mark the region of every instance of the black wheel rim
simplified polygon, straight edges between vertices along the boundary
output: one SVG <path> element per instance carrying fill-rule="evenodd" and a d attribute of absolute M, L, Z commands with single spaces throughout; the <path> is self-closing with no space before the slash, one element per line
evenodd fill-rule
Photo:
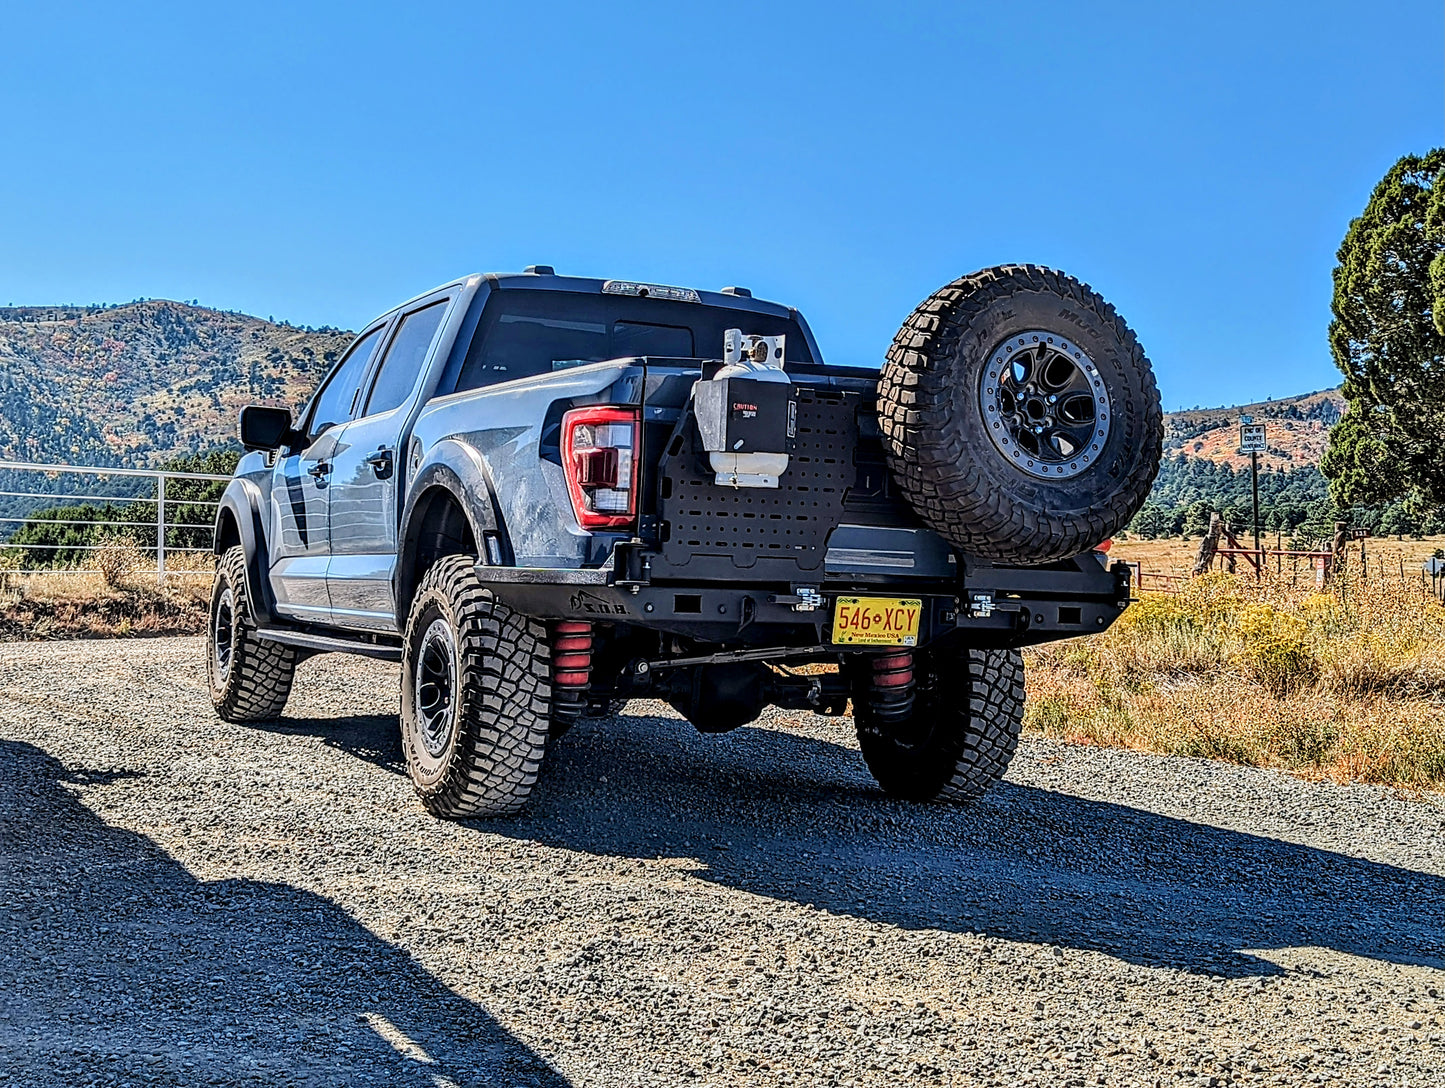
<path fill-rule="evenodd" d="M 414 696 L 418 729 L 423 746 L 432 758 L 440 758 L 445 752 L 453 733 L 457 694 L 457 656 L 454 636 L 446 620 L 438 618 L 430 624 L 423 635 L 415 672 Z"/>
<path fill-rule="evenodd" d="M 224 680 L 228 677 L 234 657 L 234 646 L 236 630 L 233 591 L 227 586 L 222 591 L 217 600 L 212 621 L 212 637 L 214 660 L 217 675 L 219 679 Z"/>
<path fill-rule="evenodd" d="M 990 437 L 1009 462 L 1032 477 L 1066 479 L 1085 471 L 1100 455 L 1110 432 L 1110 400 L 1096 365 L 1079 345 L 1045 330 L 1032 330 L 1011 336 L 992 351 L 980 380 L 979 405 Z"/>

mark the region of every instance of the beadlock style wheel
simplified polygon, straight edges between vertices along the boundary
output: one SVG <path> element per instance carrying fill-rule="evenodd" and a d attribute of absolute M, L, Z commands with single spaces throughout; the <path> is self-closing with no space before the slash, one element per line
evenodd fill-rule
<path fill-rule="evenodd" d="M 980 379 L 979 402 L 989 436 L 1000 451 L 1025 473 L 1042 478 L 1066 479 L 1080 474 L 1097 458 L 1107 440 L 1110 426 L 1109 398 L 1099 370 L 1081 347 L 1045 330 L 1030 330 L 1009 338 L 994 351 Z"/>
<path fill-rule="evenodd" d="M 455 641 L 450 626 L 444 619 L 438 618 L 432 622 L 423 635 L 419 665 L 416 671 L 414 696 L 418 719 L 418 729 L 425 749 L 432 758 L 440 758 L 445 752 L 451 737 L 456 706 L 457 680 L 457 657 Z"/>
<path fill-rule="evenodd" d="M 225 586 L 220 592 L 213 611 L 212 628 L 212 636 L 214 676 L 219 680 L 223 681 L 229 677 L 234 656 L 235 624 L 234 595 L 229 586 Z"/>

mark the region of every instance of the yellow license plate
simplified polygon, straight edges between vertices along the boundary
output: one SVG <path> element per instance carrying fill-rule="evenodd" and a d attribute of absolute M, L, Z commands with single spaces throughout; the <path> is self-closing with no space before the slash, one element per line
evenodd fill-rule
<path fill-rule="evenodd" d="M 838 597 L 835 603 L 833 615 L 832 640 L 835 644 L 896 646 L 916 646 L 918 638 L 922 603 L 920 599 L 877 598 L 873 597 Z"/>

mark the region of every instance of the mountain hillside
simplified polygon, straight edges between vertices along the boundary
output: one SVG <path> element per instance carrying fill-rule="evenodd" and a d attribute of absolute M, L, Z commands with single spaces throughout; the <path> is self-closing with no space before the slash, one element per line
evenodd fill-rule
<path fill-rule="evenodd" d="M 1191 410 L 1165 414 L 1165 452 L 1205 460 L 1235 468 L 1248 467 L 1250 456 L 1237 453 L 1239 416 L 1252 415 L 1254 422 L 1266 422 L 1269 452 L 1260 458 L 1261 469 L 1286 471 L 1307 466 L 1317 466 L 1327 445 L 1329 430 L 1342 414 L 1345 406 L 1344 397 L 1335 388 L 1284 399 L 1238 406 Z"/>
<path fill-rule="evenodd" d="M 0 307 L 0 458 L 78 464 L 145 466 L 234 442 L 237 412 L 247 402 L 299 406 L 352 337 L 335 329 L 306 329 L 171 301 L 152 300 L 111 307 Z"/>

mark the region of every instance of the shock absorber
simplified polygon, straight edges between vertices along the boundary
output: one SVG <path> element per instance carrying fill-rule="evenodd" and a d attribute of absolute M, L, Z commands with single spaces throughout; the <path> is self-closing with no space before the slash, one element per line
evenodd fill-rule
<path fill-rule="evenodd" d="M 552 626 L 552 667 L 553 717 L 570 724 L 579 719 L 586 710 L 590 680 L 593 639 L 592 623 L 584 621 L 557 621 Z"/>
<path fill-rule="evenodd" d="M 914 697 L 913 653 L 908 649 L 891 649 L 870 658 L 871 672 L 867 697 L 874 716 L 879 722 L 895 722 L 904 720 L 912 713 Z"/>

